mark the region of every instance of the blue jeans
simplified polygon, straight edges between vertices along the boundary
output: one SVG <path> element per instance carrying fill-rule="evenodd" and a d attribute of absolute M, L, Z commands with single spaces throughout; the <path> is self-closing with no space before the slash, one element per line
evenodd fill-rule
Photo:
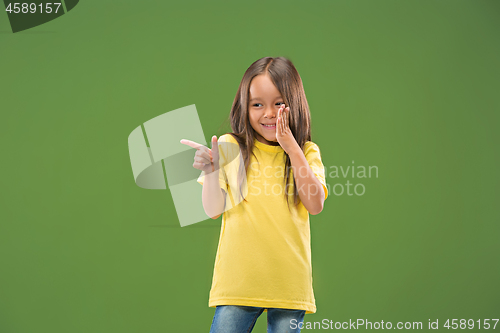
<path fill-rule="evenodd" d="M 210 333 L 246 333 L 251 332 L 257 319 L 263 312 L 265 308 L 247 306 L 224 305 L 217 306 L 211 327 Z M 299 323 L 303 322 L 305 310 L 274 308 L 267 308 L 267 333 L 300 333 Z"/>

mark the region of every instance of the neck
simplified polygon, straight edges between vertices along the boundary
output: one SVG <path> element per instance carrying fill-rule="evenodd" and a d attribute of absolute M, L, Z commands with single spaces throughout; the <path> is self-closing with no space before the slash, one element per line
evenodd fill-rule
<path fill-rule="evenodd" d="M 270 141 L 267 140 L 257 133 L 255 133 L 255 138 L 260 142 L 267 145 L 274 146 L 279 146 L 279 144 L 278 142 Z"/>

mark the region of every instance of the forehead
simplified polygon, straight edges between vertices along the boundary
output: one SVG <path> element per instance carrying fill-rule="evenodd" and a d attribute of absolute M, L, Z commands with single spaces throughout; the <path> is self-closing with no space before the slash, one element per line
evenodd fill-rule
<path fill-rule="evenodd" d="M 249 99 L 256 98 L 268 98 L 273 99 L 281 97 L 281 94 L 268 75 L 261 74 L 253 78 L 250 85 L 249 94 Z"/>

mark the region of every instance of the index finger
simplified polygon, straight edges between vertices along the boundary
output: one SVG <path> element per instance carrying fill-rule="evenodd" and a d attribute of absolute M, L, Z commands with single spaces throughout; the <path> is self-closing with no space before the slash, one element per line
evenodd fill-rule
<path fill-rule="evenodd" d="M 199 148 L 204 147 L 204 145 L 202 145 L 193 141 L 184 139 L 183 139 L 179 142 L 181 143 L 189 146 L 196 149 L 201 149 Z"/>

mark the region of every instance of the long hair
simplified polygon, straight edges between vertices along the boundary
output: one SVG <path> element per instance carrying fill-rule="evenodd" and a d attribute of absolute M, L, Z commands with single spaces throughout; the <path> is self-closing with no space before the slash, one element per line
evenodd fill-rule
<path fill-rule="evenodd" d="M 289 122 L 289 126 L 294 137 L 302 151 L 306 142 L 311 140 L 310 112 L 300 75 L 293 64 L 289 59 L 282 57 L 264 57 L 254 62 L 245 72 L 242 79 L 233 102 L 229 118 L 232 130 L 231 134 L 239 144 L 242 153 L 244 164 L 244 169 L 240 166 L 239 177 L 246 177 L 250 161 L 250 154 L 254 155 L 253 150 L 255 134 L 253 129 L 250 123 L 248 111 L 249 105 L 249 93 L 250 85 L 254 77 L 263 74 L 267 74 L 270 78 L 280 93 L 284 101 L 285 105 L 290 107 Z M 284 195 L 289 208 L 288 191 L 288 185 L 290 181 L 291 160 L 285 151 L 284 156 L 285 171 L 283 180 L 285 188 Z M 295 206 L 300 201 L 295 181 L 293 178 L 293 200 Z"/>

